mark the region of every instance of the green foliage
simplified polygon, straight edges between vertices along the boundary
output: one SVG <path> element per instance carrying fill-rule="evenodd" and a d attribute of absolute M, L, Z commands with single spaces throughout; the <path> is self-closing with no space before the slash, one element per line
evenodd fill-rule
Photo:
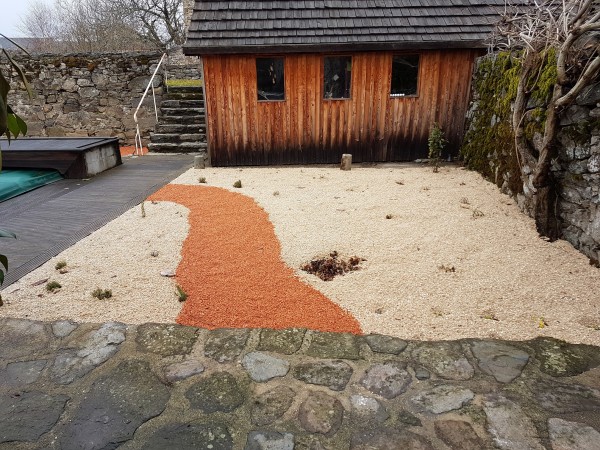
<path fill-rule="evenodd" d="M 6 255 L 0 254 L 0 286 L 3 284 L 5 276 L 5 272 L 9 271 L 8 270 L 8 259 Z M 15 234 L 5 230 L 0 229 L 0 237 L 5 237 L 16 238 Z"/>
<path fill-rule="evenodd" d="M 51 281 L 46 284 L 46 291 L 50 292 L 54 292 L 56 290 L 61 288 L 62 287 L 61 284 L 55 281 Z"/>
<path fill-rule="evenodd" d="M 439 124 L 436 121 L 432 126 L 429 135 L 428 139 L 429 151 L 429 158 L 433 165 L 433 171 L 438 172 L 439 165 L 442 154 L 443 148 L 447 145 L 448 141 L 445 139 L 444 134 Z"/>
<path fill-rule="evenodd" d="M 18 116 L 12 109 L 8 103 L 8 94 L 10 90 L 10 85 L 4 74 L 0 70 L 0 136 L 5 135 L 9 141 L 13 138 L 16 138 L 20 135 L 25 135 L 27 132 L 27 126 L 23 119 Z M 14 60 L 8 52 L 4 48 L 0 48 L 1 51 L 8 60 L 10 66 L 17 74 L 20 79 L 24 84 L 31 99 L 32 92 L 23 70 Z M 11 42 L 23 50 L 25 50 L 13 41 L 7 38 Z M 0 153 L 0 171 L 1 169 L 1 155 Z M 0 36 L 6 37 L 0 33 Z"/>
<path fill-rule="evenodd" d="M 103 289 L 98 288 L 93 291 L 91 295 L 99 300 L 101 300 L 108 299 L 112 297 L 112 291 L 107 289 L 103 290 Z"/>
<path fill-rule="evenodd" d="M 237 180 L 233 185 L 234 188 L 242 188 L 242 184 L 241 180 Z"/>
<path fill-rule="evenodd" d="M 201 184 L 206 184 L 207 182 L 205 177 L 200 177 L 198 181 Z"/>
<path fill-rule="evenodd" d="M 188 295 L 183 289 L 181 286 L 178 285 L 176 286 L 177 294 L 179 302 L 184 302 L 187 300 L 188 296 Z"/>
<path fill-rule="evenodd" d="M 66 267 L 67 266 L 67 262 L 65 260 L 61 260 L 56 263 L 55 268 L 56 270 L 60 270 Z"/>
<path fill-rule="evenodd" d="M 5 135 L 10 142 L 11 139 L 27 133 L 27 125 L 12 109 L 8 103 L 8 94 L 10 90 L 10 84 L 0 69 L 0 136 Z M 23 69 L 18 65 L 4 48 L 0 47 L 1 51 L 8 60 L 11 68 L 16 71 L 18 76 L 25 86 L 31 99 L 32 95 L 30 86 L 25 76 Z M 0 253 L 0 286 L 3 284 L 6 272 L 8 271 L 8 258 L 4 255 Z M 0 229 L 0 237 L 9 237 L 16 238 L 16 234 Z M 22 50 L 25 51 L 22 47 L 0 33 L 0 35 L 10 41 Z M 2 169 L 2 155 L 0 150 L 0 172 Z M 1 296 L 0 298 L 0 306 L 2 306 Z"/>

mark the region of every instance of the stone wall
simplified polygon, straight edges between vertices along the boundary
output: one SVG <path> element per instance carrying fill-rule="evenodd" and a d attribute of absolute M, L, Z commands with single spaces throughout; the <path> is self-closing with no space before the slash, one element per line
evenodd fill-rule
<path fill-rule="evenodd" d="M 558 182 L 559 196 L 558 210 L 564 239 L 595 261 L 600 260 L 600 81 L 583 91 L 577 98 L 575 104 L 562 113 L 558 138 L 557 158 L 553 159 L 552 170 Z M 522 182 L 521 173 L 514 146 L 514 136 L 510 125 L 511 105 L 516 86 L 515 80 L 519 67 L 501 55 L 493 57 L 482 57 L 478 63 L 473 84 L 473 100 L 468 118 L 468 128 L 463 146 L 461 150 L 468 166 L 479 171 L 487 178 L 496 183 L 503 192 L 515 198 L 519 206 L 525 213 L 532 215 L 532 203 L 533 189 L 531 177 L 533 168 L 523 167 L 523 174 L 529 175 L 527 183 Z M 539 96 L 534 95 L 528 105 L 525 120 L 526 138 L 537 151 L 541 149 L 545 104 L 544 99 L 549 90 L 547 85 Z"/>
<path fill-rule="evenodd" d="M 133 144 L 135 133 L 133 114 L 162 54 L 145 52 L 139 53 L 76 54 L 59 55 L 45 54 L 29 56 L 14 55 L 15 60 L 24 68 L 34 93 L 33 99 L 29 99 L 23 86 L 17 80 L 16 73 L 12 72 L 10 84 L 13 89 L 9 95 L 9 103 L 27 122 L 29 129 L 28 135 L 34 137 L 91 136 L 102 136 L 119 137 L 124 144 Z M 140 128 L 144 140 L 149 139 L 149 133 L 154 129 L 155 119 L 152 96 L 146 98 L 138 116 Z M 165 68 L 169 70 L 168 78 L 199 78 L 199 63 L 195 66 L 177 63 L 177 58 L 170 58 Z M 160 69 L 154 81 L 157 104 L 160 100 L 163 90 L 164 69 Z M 2 73 L 11 73 L 6 64 L 2 64 Z"/>
<path fill-rule="evenodd" d="M 560 215 L 563 222 L 563 237 L 596 261 L 600 260 L 600 82 L 581 93 L 577 99 L 577 104 L 568 109 L 561 119 L 561 130 L 559 136 L 559 158 L 554 168 L 561 184 L 559 206 Z"/>

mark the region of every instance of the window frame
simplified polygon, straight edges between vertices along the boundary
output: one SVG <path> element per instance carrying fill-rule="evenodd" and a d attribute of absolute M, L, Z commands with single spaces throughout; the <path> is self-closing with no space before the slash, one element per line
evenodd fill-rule
<path fill-rule="evenodd" d="M 393 99 L 416 98 L 420 97 L 421 85 L 422 57 L 422 53 L 416 52 L 407 52 L 405 53 L 393 53 L 391 56 L 390 76 L 389 89 L 389 98 Z M 400 56 L 417 56 L 419 59 L 417 75 L 417 86 L 415 94 L 407 95 L 392 94 L 393 68 L 393 62 L 394 58 Z"/>
<path fill-rule="evenodd" d="M 269 103 L 286 102 L 288 97 L 287 88 L 287 81 L 286 77 L 287 69 L 287 59 L 285 55 L 260 55 L 254 57 L 255 75 L 256 78 L 255 82 L 256 90 L 256 95 L 257 103 Z M 283 82 L 284 84 L 283 89 L 284 99 L 258 99 L 258 72 L 257 61 L 260 59 L 279 59 L 283 60 Z"/>
<path fill-rule="evenodd" d="M 321 81 L 321 85 L 322 93 L 321 97 L 323 101 L 348 101 L 353 99 L 352 94 L 353 81 L 354 75 L 354 54 L 327 54 L 322 56 L 321 67 L 323 75 Z M 325 98 L 325 58 L 350 58 L 351 65 L 350 78 L 350 82 L 349 97 L 331 98 Z"/>

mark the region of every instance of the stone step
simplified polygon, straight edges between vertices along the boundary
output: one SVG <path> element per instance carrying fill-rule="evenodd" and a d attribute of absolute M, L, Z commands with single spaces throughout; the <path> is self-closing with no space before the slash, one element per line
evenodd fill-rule
<path fill-rule="evenodd" d="M 159 117 L 159 122 L 167 124 L 195 124 L 199 125 L 204 122 L 204 114 L 200 115 L 173 116 L 165 116 Z"/>
<path fill-rule="evenodd" d="M 201 93 L 202 91 L 202 87 L 200 86 L 169 86 L 168 88 L 168 92 L 171 93 Z"/>
<path fill-rule="evenodd" d="M 203 100 L 203 97 L 204 98 L 202 93 L 165 93 L 167 94 L 163 94 L 163 99 L 166 100 Z"/>
<path fill-rule="evenodd" d="M 153 143 L 166 143 L 189 142 L 206 142 L 206 135 L 201 133 L 187 134 L 160 133 L 159 133 L 152 133 L 149 140 Z"/>
<path fill-rule="evenodd" d="M 191 124 L 161 123 L 159 122 L 155 128 L 155 132 L 161 134 L 193 134 L 198 132 L 203 133 L 206 131 L 206 126 L 201 123 L 199 124 L 195 123 Z"/>
<path fill-rule="evenodd" d="M 149 143 L 148 148 L 150 152 L 159 153 L 186 153 L 199 152 L 203 151 L 207 149 L 207 143 L 195 142 L 182 142 L 180 143 Z"/>
<path fill-rule="evenodd" d="M 163 116 L 186 116 L 203 115 L 205 111 L 204 108 L 192 108 L 188 107 L 176 108 L 171 108 L 163 107 L 161 103 L 160 110 Z"/>
<path fill-rule="evenodd" d="M 160 103 L 161 108 L 181 108 L 181 107 L 185 108 L 189 107 L 194 108 L 200 108 L 204 107 L 204 101 L 195 99 L 193 100 L 164 100 Z"/>

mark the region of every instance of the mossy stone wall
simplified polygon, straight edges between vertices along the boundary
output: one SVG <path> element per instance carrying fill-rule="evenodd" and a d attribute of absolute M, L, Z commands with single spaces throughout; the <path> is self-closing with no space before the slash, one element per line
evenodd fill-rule
<path fill-rule="evenodd" d="M 512 128 L 512 109 L 516 94 L 521 66 L 519 60 L 506 52 L 480 58 L 477 63 L 473 83 L 473 99 L 468 115 L 467 131 L 460 151 L 468 168 L 475 170 L 494 183 L 505 193 L 516 199 L 519 206 L 525 213 L 531 214 L 533 189 L 531 182 L 532 167 L 522 166 L 517 156 Z M 578 97 L 575 104 L 561 113 L 557 157 L 553 160 L 552 169 L 559 184 L 559 215 L 562 222 L 563 237 L 591 258 L 600 261 L 600 80 L 583 91 Z M 535 153 L 541 149 L 547 102 L 551 94 L 556 76 L 554 54 L 549 54 L 543 69 L 533 75 L 527 88 L 532 92 L 524 119 L 525 138 Z"/>

